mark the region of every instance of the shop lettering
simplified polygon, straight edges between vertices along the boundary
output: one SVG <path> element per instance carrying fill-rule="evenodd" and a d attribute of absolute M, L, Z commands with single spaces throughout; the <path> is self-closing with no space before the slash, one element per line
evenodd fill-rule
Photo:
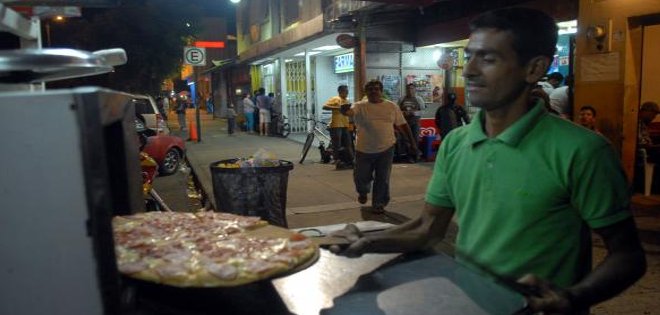
<path fill-rule="evenodd" d="M 354 67 L 354 57 L 352 53 L 348 53 L 350 54 L 339 55 L 334 57 L 334 72 L 337 73 L 341 73 L 352 72 Z"/>

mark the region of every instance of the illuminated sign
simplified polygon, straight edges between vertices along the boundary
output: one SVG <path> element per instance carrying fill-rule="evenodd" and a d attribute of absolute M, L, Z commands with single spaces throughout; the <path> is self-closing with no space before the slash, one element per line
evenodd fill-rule
<path fill-rule="evenodd" d="M 334 72 L 337 73 L 345 73 L 354 71 L 354 57 L 353 53 L 347 53 L 349 54 L 339 55 L 334 57 Z"/>
<path fill-rule="evenodd" d="M 195 41 L 194 46 L 200 48 L 225 48 L 225 44 L 224 41 Z"/>

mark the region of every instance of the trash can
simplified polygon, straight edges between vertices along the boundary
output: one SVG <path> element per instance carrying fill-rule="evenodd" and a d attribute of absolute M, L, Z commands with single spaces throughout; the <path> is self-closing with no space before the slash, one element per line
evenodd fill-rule
<path fill-rule="evenodd" d="M 220 165 L 237 165 L 238 159 L 228 159 L 214 162 L 210 164 L 210 168 L 212 179 L 214 198 L 219 211 L 249 216 L 258 216 L 272 224 L 283 227 L 287 227 L 286 216 L 286 206 L 288 177 L 289 171 L 293 169 L 293 163 L 289 161 L 279 160 L 275 166 L 229 167 L 220 167 Z"/>

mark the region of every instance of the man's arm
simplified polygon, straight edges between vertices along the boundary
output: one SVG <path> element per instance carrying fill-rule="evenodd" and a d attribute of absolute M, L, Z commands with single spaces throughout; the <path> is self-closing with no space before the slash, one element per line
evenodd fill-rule
<path fill-rule="evenodd" d="M 371 233 L 365 236 L 361 235 L 357 229 L 346 229 L 332 235 L 338 237 L 343 237 L 352 242 L 347 248 L 343 250 L 338 246 L 334 246 L 330 248 L 332 252 L 350 257 L 358 257 L 365 253 L 379 253 L 410 252 L 429 248 L 441 241 L 445 235 L 454 213 L 454 209 L 436 206 L 426 202 L 422 214 L 417 218 L 392 228 L 379 232 Z"/>
<path fill-rule="evenodd" d="M 529 303 L 533 310 L 548 312 L 557 312 L 561 314 L 570 314 L 611 298 L 622 292 L 643 276 L 646 270 L 646 261 L 644 251 L 640 243 L 633 218 L 629 218 L 604 228 L 595 229 L 596 233 L 602 237 L 608 252 L 606 258 L 590 273 L 580 282 L 565 290 L 557 288 L 546 282 L 533 278 L 527 278 L 521 282 L 536 285 L 542 290 L 541 298 L 528 297 Z"/>

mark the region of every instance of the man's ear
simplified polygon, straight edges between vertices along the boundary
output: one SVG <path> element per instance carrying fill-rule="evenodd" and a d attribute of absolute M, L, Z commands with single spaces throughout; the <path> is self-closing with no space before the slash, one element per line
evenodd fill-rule
<path fill-rule="evenodd" d="M 536 56 L 531 59 L 527 64 L 526 77 L 526 81 L 531 84 L 537 82 L 544 76 L 545 76 L 550 63 L 550 58 L 543 56 Z"/>

